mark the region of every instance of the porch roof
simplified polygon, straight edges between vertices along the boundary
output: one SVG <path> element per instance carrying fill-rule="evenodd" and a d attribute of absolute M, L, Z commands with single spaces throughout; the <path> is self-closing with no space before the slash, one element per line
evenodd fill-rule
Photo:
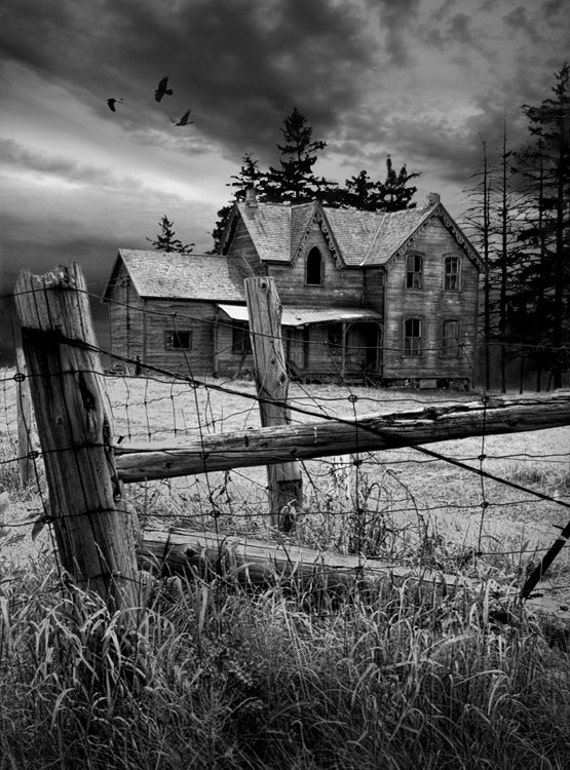
<path fill-rule="evenodd" d="M 380 313 L 372 309 L 357 307 L 332 308 L 302 307 L 282 305 L 282 326 L 297 327 L 314 324 L 339 323 L 345 322 L 368 321 L 382 322 L 382 317 Z M 232 305 L 218 303 L 217 307 L 233 320 L 247 322 L 248 318 L 247 305 Z"/>

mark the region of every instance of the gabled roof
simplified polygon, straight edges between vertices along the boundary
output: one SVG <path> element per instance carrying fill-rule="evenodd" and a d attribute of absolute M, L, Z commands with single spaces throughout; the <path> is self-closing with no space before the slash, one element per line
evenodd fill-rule
<path fill-rule="evenodd" d="M 293 229 L 298 229 L 292 227 L 292 215 L 293 207 L 277 204 L 261 204 L 254 206 L 244 203 L 236 203 L 237 208 L 254 243 L 259 256 L 262 261 L 270 261 L 289 262 L 291 257 L 291 236 Z"/>
<path fill-rule="evenodd" d="M 244 302 L 243 279 L 247 277 L 239 261 L 235 258 L 212 254 L 203 255 L 195 254 L 184 255 L 179 253 L 149 250 L 120 249 L 110 278 L 103 296 L 104 300 L 109 301 L 122 263 L 124 264 L 135 288 L 141 298 L 193 300 L 205 300 L 223 302 Z"/>
<path fill-rule="evenodd" d="M 291 263 L 299 252 L 315 217 L 319 220 L 332 252 L 341 263 L 348 267 L 367 267 L 387 265 L 396 254 L 412 242 L 433 216 L 439 217 L 472 261 L 482 270 L 483 266 L 481 258 L 439 200 L 439 196 L 430 194 L 425 203 L 416 208 L 393 212 L 370 212 L 344 208 L 328 208 L 315 201 L 296 205 L 239 202 L 235 205 L 234 216 L 241 216 L 261 260 L 267 262 Z"/>

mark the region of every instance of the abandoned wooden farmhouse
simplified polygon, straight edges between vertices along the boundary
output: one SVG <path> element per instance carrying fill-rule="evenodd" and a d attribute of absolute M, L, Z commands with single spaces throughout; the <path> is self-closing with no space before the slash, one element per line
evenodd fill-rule
<path fill-rule="evenodd" d="M 232 377 L 252 370 L 251 352 L 243 280 L 255 275 L 273 276 L 282 305 L 282 333 L 286 359 L 292 376 L 309 380 L 357 378 L 367 382 L 409 384 L 427 387 L 467 384 L 473 379 L 477 330 L 479 276 L 484 267 L 481 259 L 435 194 L 429 194 L 424 205 L 392 213 L 329 208 L 318 202 L 293 205 L 259 203 L 250 189 L 245 200 L 234 205 L 219 254 L 185 255 L 173 252 L 120 249 L 102 300 L 109 304 L 111 352 L 132 361 L 199 376 Z"/>

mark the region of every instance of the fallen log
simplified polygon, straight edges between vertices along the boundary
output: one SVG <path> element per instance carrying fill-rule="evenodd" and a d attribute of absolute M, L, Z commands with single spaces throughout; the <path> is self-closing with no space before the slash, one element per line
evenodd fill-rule
<path fill-rule="evenodd" d="M 358 585 L 373 585 L 382 582 L 387 585 L 401 586 L 406 583 L 445 595 L 470 586 L 470 580 L 461 576 L 453 576 L 424 568 L 401 566 L 352 554 L 345 555 L 331 551 L 320 551 L 292 543 L 274 543 L 249 537 L 179 529 L 146 529 L 139 547 L 139 563 L 141 567 L 162 574 L 219 574 L 232 575 L 247 584 L 270 585 L 283 580 L 297 581 L 300 585 L 331 589 L 345 588 Z"/>
<path fill-rule="evenodd" d="M 115 445 L 116 465 L 119 476 L 125 483 L 271 464 L 343 454 L 366 452 L 421 445 L 474 436 L 532 431 L 570 425 L 570 392 L 511 399 L 496 398 L 468 403 L 437 404 L 414 412 L 375 415 L 357 420 L 323 420 L 308 423 L 207 435 L 185 447 L 127 446 Z"/>

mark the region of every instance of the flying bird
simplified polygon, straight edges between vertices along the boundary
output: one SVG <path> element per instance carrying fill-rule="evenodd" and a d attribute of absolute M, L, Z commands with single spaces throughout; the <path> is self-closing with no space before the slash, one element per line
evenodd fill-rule
<path fill-rule="evenodd" d="M 114 98 L 109 98 L 108 100 L 107 98 L 107 103 L 111 111 L 116 112 L 116 109 L 115 104 L 118 103 L 123 103 L 123 99 L 122 98 L 118 99 Z"/>
<path fill-rule="evenodd" d="M 168 88 L 168 76 L 164 76 L 160 81 L 156 90 L 155 88 L 155 101 L 160 102 L 164 95 L 173 95 L 173 90 Z"/>
<path fill-rule="evenodd" d="M 177 126 L 183 126 L 194 123 L 190 119 L 189 121 L 189 117 L 191 113 L 191 110 L 188 110 L 178 121 L 172 120 L 173 123 Z"/>

